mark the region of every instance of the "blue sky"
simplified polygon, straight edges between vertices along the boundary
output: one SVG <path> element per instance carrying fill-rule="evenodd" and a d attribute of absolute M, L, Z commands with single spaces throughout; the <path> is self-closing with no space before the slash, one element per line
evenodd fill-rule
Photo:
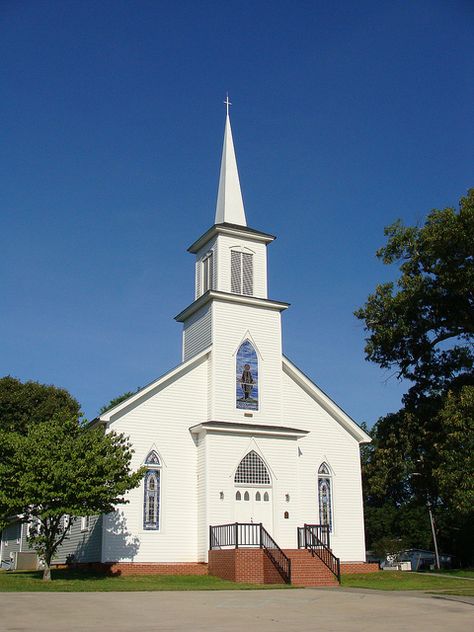
<path fill-rule="evenodd" d="M 355 419 L 372 424 L 379 416 L 397 409 L 405 386 L 364 360 L 364 331 L 352 314 L 378 284 L 396 273 L 375 260 L 374 251 L 384 242 L 383 228 L 398 218 L 409 224 L 422 222 L 429 209 L 453 206 L 474 182 L 474 4 L 470 1 L 250 2 L 44 1 L 0 2 L 1 172 L 0 373 L 66 387 L 81 403 L 88 419 L 114 396 L 149 382 L 180 362 L 181 330 L 172 317 L 193 300 L 193 259 L 185 249 L 213 223 L 225 111 L 222 99 L 229 90 L 235 143 L 248 224 L 279 236 L 269 249 L 269 296 L 293 304 L 283 317 L 284 352 Z"/>

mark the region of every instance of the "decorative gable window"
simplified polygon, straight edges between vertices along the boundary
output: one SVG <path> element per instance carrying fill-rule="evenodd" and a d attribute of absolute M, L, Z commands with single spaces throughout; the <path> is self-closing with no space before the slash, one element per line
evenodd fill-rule
<path fill-rule="evenodd" d="M 145 465 L 148 468 L 145 474 L 144 481 L 144 512 L 143 525 L 145 530 L 159 530 L 160 526 L 160 503 L 161 481 L 161 462 L 155 450 L 153 450 L 146 456 Z"/>
<path fill-rule="evenodd" d="M 231 293 L 253 296 L 253 254 L 232 250 L 231 253 Z"/>
<path fill-rule="evenodd" d="M 213 278 L 214 274 L 213 267 L 213 253 L 211 252 L 207 255 L 206 255 L 202 261 L 202 294 L 209 290 L 213 289 Z"/>
<path fill-rule="evenodd" d="M 235 474 L 234 481 L 237 484 L 264 485 L 270 485 L 271 483 L 269 474 L 264 462 L 258 454 L 253 449 L 243 458 L 238 467 Z"/>
<path fill-rule="evenodd" d="M 326 463 L 322 463 L 318 471 L 318 496 L 320 525 L 329 525 L 329 531 L 332 532 L 333 521 L 332 516 L 332 479 L 329 467 Z"/>

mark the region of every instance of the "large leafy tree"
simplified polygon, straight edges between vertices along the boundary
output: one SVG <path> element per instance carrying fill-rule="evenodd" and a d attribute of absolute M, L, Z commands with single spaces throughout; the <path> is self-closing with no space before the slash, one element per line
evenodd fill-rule
<path fill-rule="evenodd" d="M 22 512 L 23 507 L 14 507 L 10 501 L 16 486 L 16 480 L 13 469 L 9 466 L 16 459 L 15 440 L 18 436 L 26 435 L 29 427 L 40 423 L 47 422 L 55 415 L 61 415 L 72 418 L 77 418 L 81 417 L 80 406 L 76 399 L 65 389 L 32 381 L 23 382 L 11 376 L 0 377 L 0 472 L 3 472 L 0 481 L 0 530 L 8 521 L 12 515 Z"/>
<path fill-rule="evenodd" d="M 401 274 L 396 284 L 389 282 L 378 285 L 374 293 L 370 295 L 364 307 L 356 311 L 356 316 L 365 322 L 365 328 L 369 335 L 366 341 L 366 358 L 385 369 L 395 369 L 398 376 L 412 381 L 415 387 L 413 393 L 420 394 L 442 390 L 468 374 L 472 377 L 474 358 L 473 344 L 474 338 L 474 189 L 461 199 L 458 212 L 453 208 L 431 211 L 422 227 L 406 227 L 399 221 L 386 228 L 387 244 L 376 253 L 384 264 L 399 264 Z"/>
<path fill-rule="evenodd" d="M 111 512 L 117 504 L 124 503 L 126 491 L 139 484 L 143 472 L 130 472 L 131 447 L 125 437 L 112 432 L 105 434 L 102 427 L 95 427 L 82 423 L 79 404 L 66 390 L 33 382 L 22 383 L 13 377 L 0 378 L 0 526 L 16 515 L 33 525 L 30 531 L 30 543 L 38 552 L 45 564 L 44 579 L 50 579 L 50 564 L 59 546 L 69 535 L 75 517 Z M 64 521 L 64 515 L 72 516 L 67 527 Z"/>
<path fill-rule="evenodd" d="M 363 468 L 366 497 L 369 539 L 375 542 L 381 525 L 388 521 L 391 525 L 389 532 L 395 537 L 403 537 L 402 513 L 414 515 L 428 503 L 435 507 L 441 539 L 449 549 L 456 548 L 453 539 L 468 530 L 473 520 L 473 462 L 469 455 L 474 441 L 474 400 L 472 393 L 474 382 L 474 188 L 460 202 L 458 211 L 452 208 L 431 211 L 422 227 L 405 227 L 399 221 L 386 229 L 387 244 L 376 253 L 385 264 L 399 264 L 400 275 L 397 282 L 380 284 L 355 316 L 365 322 L 367 359 L 409 381 L 411 385 L 403 400 L 403 408 L 380 419 L 372 430 L 373 444 L 365 456 Z M 425 524 L 424 530 L 416 535 L 417 546 L 422 546 L 429 526 Z M 414 522 L 408 535 L 416 533 Z"/>
<path fill-rule="evenodd" d="M 50 420 L 53 415 L 61 412 L 69 416 L 78 416 L 80 412 L 80 405 L 67 390 L 56 386 L 43 384 L 33 381 L 22 382 L 11 376 L 0 377 L 0 432 L 10 431 L 25 434 L 29 425 Z"/>
<path fill-rule="evenodd" d="M 0 480 L 15 481 L 15 486 L 9 485 L 9 496 L 3 499 L 10 507 L 11 512 L 21 508 L 23 519 L 31 522 L 30 543 L 38 552 L 45 564 L 44 579 L 51 579 L 50 564 L 58 548 L 68 535 L 71 526 L 64 527 L 64 516 L 86 516 L 111 512 L 116 505 L 127 502 L 124 496 L 128 490 L 137 486 L 143 474 L 141 470 L 134 472 L 130 471 L 131 447 L 125 437 L 112 432 L 105 434 L 101 427 L 92 428 L 80 423 L 77 418 L 67 418 L 57 414 L 48 421 L 29 426 L 27 434 L 10 436 L 13 458 L 6 464 L 0 465 Z"/>

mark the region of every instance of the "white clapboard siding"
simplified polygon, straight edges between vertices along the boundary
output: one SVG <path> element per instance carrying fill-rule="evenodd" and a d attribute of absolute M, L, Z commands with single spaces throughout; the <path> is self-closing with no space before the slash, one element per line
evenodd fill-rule
<path fill-rule="evenodd" d="M 241 343 L 248 337 L 257 350 L 259 365 L 259 410 L 254 412 L 254 420 L 260 423 L 273 423 L 281 417 L 281 328 L 280 313 L 275 310 L 225 302 L 216 300 L 213 304 L 213 351 L 212 397 L 211 414 L 213 419 L 223 419 L 231 421 L 241 421 L 245 419 L 244 411 L 236 409 L 236 352 Z"/>
<path fill-rule="evenodd" d="M 283 377 L 283 421 L 289 425 L 294 424 L 303 429 L 310 430 L 310 434 L 298 441 L 301 454 L 298 458 L 299 502 L 299 523 L 319 523 L 319 515 L 317 489 L 318 469 L 322 462 L 327 462 L 332 470 L 334 528 L 331 536 L 333 552 L 344 561 L 365 561 L 365 553 L 359 444 L 341 425 L 284 372 Z"/>
<path fill-rule="evenodd" d="M 151 448 L 156 449 L 162 462 L 161 523 L 159 531 L 147 531 L 143 529 L 143 484 L 128 493 L 129 504 L 120 507 L 117 512 L 106 517 L 103 544 L 103 561 L 166 562 L 185 562 L 198 560 L 198 520 L 197 449 L 189 428 L 205 420 L 207 416 L 208 378 L 207 355 L 199 364 L 179 375 L 162 389 L 148 395 L 110 425 L 111 430 L 122 432 L 129 437 L 135 451 L 132 464 L 133 469 L 141 466 Z"/>
<path fill-rule="evenodd" d="M 183 332 L 183 361 L 187 361 L 208 347 L 212 344 L 212 333 L 211 329 L 212 323 L 212 310 L 209 304 L 196 312 L 184 323 Z"/>

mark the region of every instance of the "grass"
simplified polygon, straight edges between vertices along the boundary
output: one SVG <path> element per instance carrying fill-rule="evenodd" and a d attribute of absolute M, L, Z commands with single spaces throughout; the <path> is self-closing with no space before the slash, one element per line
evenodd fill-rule
<path fill-rule="evenodd" d="M 43 583 L 42 572 L 30 571 L 0 572 L 0 592 L 65 592 L 152 591 L 226 590 L 247 590 L 285 588 L 291 587 L 286 585 L 262 585 L 234 583 L 211 576 L 179 575 L 108 576 L 103 573 L 87 570 L 58 569 L 52 571 L 53 581 Z M 474 582 L 461 578 L 466 577 L 474 577 L 474 570 L 465 571 L 445 571 L 446 577 L 418 573 L 402 572 L 383 572 L 364 574 L 342 575 L 342 587 L 363 588 L 388 591 L 424 591 L 437 594 L 451 595 L 474 596 Z"/>
<path fill-rule="evenodd" d="M 449 576 L 460 577 L 465 577 L 474 579 L 474 569 L 440 569 L 442 570 L 429 571 L 431 572 L 444 574 Z"/>
<path fill-rule="evenodd" d="M 453 595 L 474 596 L 474 582 L 467 581 L 459 576 L 459 580 L 454 576 L 444 577 L 418 573 L 389 571 L 381 571 L 377 573 L 342 575 L 342 585 L 345 587 L 364 588 L 389 591 L 413 591 L 417 590 L 440 594 Z"/>
<path fill-rule="evenodd" d="M 167 590 L 178 591 L 201 590 L 248 590 L 278 588 L 287 588 L 287 585 L 261 585 L 236 583 L 211 576 L 181 575 L 151 575 L 129 576 L 108 576 L 102 573 L 85 570 L 58 569 L 52 571 L 52 582 L 42 582 L 42 572 L 30 571 L 16 571 L 10 572 L 0 571 L 0 592 L 25 592 L 29 591 L 60 592 L 132 591 L 163 591 Z"/>

